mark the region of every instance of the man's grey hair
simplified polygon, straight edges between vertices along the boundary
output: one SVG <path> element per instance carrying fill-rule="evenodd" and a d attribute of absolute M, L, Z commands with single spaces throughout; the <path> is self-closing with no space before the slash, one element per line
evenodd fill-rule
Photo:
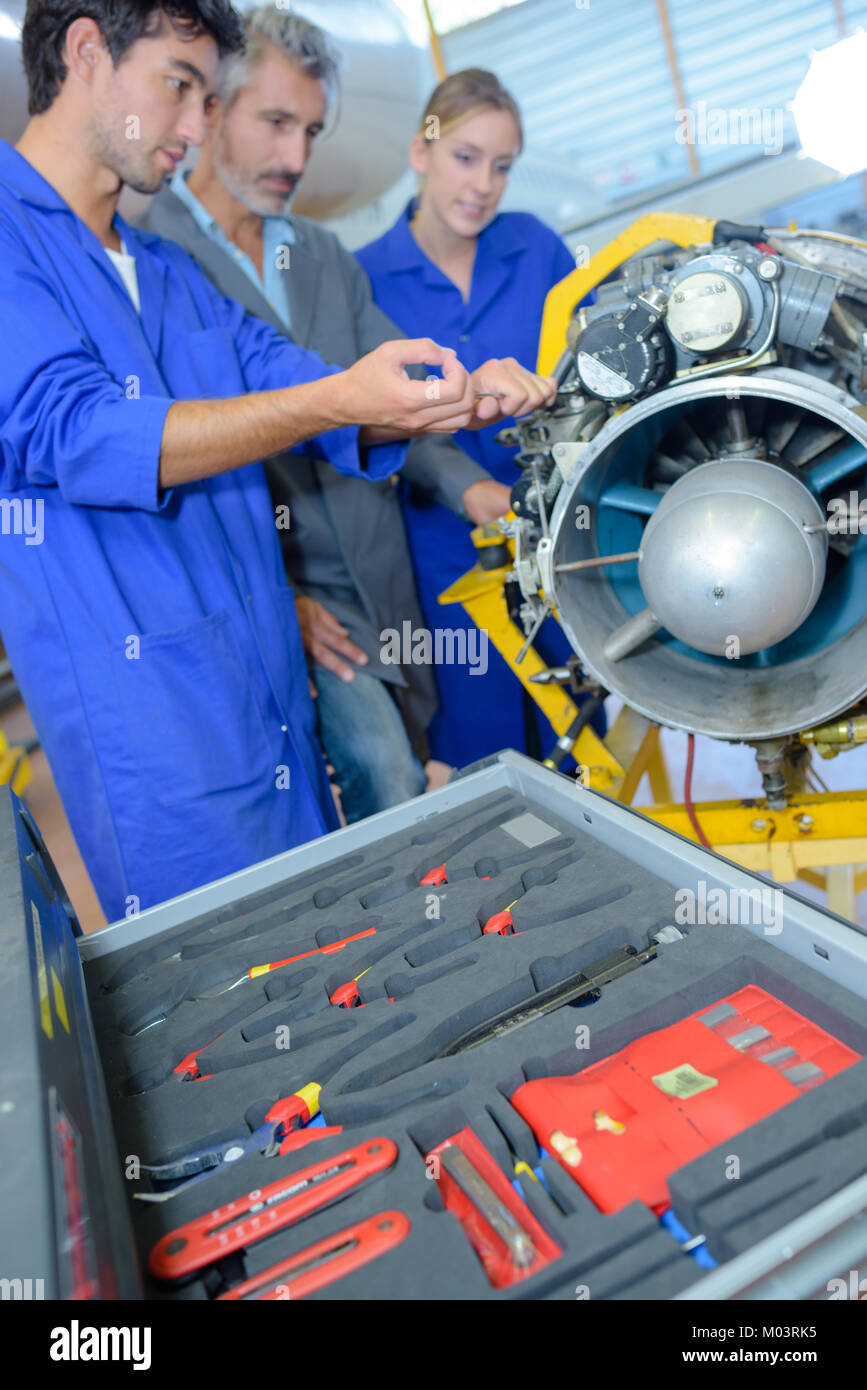
<path fill-rule="evenodd" d="M 268 46 L 272 46 L 297 65 L 304 73 L 321 81 L 331 103 L 339 92 L 340 54 L 324 31 L 309 21 L 282 5 L 266 4 L 252 10 L 242 18 L 246 50 L 228 56 L 219 68 L 216 90 L 223 108 L 228 109 L 250 80 L 253 71 L 265 55 Z"/>

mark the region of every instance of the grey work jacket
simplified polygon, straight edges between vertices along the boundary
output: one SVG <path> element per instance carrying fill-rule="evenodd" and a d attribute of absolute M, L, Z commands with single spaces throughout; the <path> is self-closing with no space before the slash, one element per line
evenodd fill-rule
<path fill-rule="evenodd" d="M 375 482 L 341 476 L 323 460 L 309 458 L 299 449 L 273 456 L 264 463 L 274 506 L 289 506 L 290 527 L 280 532 L 288 578 L 295 591 L 320 600 L 348 628 L 350 636 L 370 657 L 366 670 L 391 684 L 414 749 L 423 761 L 427 755 L 425 731 L 437 704 L 433 672 L 426 666 L 381 664 L 380 632 L 409 620 L 415 628 L 423 625 L 397 491 L 389 481 Z M 406 336 L 374 303 L 367 274 L 334 234 L 308 218 L 289 216 L 296 237 L 283 272 L 288 279 L 292 340 L 316 352 L 328 363 L 346 368 L 383 342 Z M 186 205 L 167 186 L 153 199 L 141 223 L 147 230 L 180 243 L 193 257 L 219 290 L 286 335 L 285 326 L 243 270 L 201 230 Z M 490 476 L 445 435 L 418 438 L 411 443 L 401 475 L 455 512 L 462 513 L 460 497 L 469 485 Z"/>

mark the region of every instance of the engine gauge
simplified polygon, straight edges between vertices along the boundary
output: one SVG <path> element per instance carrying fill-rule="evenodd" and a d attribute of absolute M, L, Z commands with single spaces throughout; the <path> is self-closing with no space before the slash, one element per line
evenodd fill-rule
<path fill-rule="evenodd" d="M 682 276 L 671 291 L 666 312 L 666 326 L 673 340 L 686 351 L 697 354 L 714 352 L 733 342 L 742 329 L 747 312 L 747 301 L 741 287 L 733 276 L 721 271 L 699 270 Z"/>
<path fill-rule="evenodd" d="M 645 296 L 639 296 L 626 312 L 598 317 L 578 337 L 575 346 L 575 364 L 578 377 L 585 390 L 593 396 L 612 402 L 632 401 L 661 385 L 670 375 L 670 345 L 658 326 L 664 307 L 664 300 L 659 296 L 659 303 Z"/>

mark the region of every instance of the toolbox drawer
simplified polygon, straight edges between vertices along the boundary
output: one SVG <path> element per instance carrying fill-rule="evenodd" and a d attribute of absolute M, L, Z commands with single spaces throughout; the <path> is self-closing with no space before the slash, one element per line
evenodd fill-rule
<path fill-rule="evenodd" d="M 867 1256 L 867 1234 L 852 1218 L 867 1202 L 867 939 L 864 932 L 597 794 L 510 751 L 468 770 L 445 788 L 77 940 L 63 891 L 22 806 L 7 794 L 0 809 L 0 953 L 4 1001 L 0 1023 L 17 1123 L 0 1125 L 0 1201 L 8 1277 L 43 1278 L 47 1297 L 418 1299 L 636 1299 L 725 1297 L 772 1278 L 779 1296 L 806 1297 Z"/>

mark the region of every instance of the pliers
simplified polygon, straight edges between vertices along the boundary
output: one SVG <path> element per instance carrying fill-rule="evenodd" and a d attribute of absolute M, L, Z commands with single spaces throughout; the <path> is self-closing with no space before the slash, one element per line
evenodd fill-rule
<path fill-rule="evenodd" d="M 308 1138 L 292 1134 L 318 1113 L 318 1097 L 322 1086 L 312 1083 L 273 1104 L 267 1112 L 263 1123 L 246 1136 L 192 1151 L 179 1160 L 159 1165 L 140 1164 L 141 1170 L 158 1181 L 175 1182 L 180 1184 L 161 1191 L 133 1193 L 136 1199 L 148 1202 L 163 1202 L 222 1169 L 223 1165 L 233 1163 L 258 1151 L 269 1157 L 286 1153 L 303 1144 L 331 1133 L 339 1133 L 340 1129 L 319 1128 L 311 1131 Z"/>
<path fill-rule="evenodd" d="M 260 1123 L 254 1125 L 252 1133 L 191 1151 L 179 1159 L 160 1164 L 140 1164 L 141 1170 L 158 1182 L 176 1184 L 162 1191 L 134 1193 L 136 1199 L 149 1202 L 163 1202 L 220 1171 L 228 1163 L 234 1163 L 258 1151 L 269 1157 L 285 1153 L 294 1147 L 293 1132 L 308 1124 L 319 1112 L 319 1095 L 323 1086 L 347 1061 L 414 1021 L 413 1013 L 391 1013 L 360 1041 L 354 1038 L 351 1043 L 331 1055 L 327 1066 L 320 1069 L 320 1079 L 306 1084 L 271 1104 Z M 312 1137 L 319 1137 L 324 1130 L 311 1131 Z"/>

